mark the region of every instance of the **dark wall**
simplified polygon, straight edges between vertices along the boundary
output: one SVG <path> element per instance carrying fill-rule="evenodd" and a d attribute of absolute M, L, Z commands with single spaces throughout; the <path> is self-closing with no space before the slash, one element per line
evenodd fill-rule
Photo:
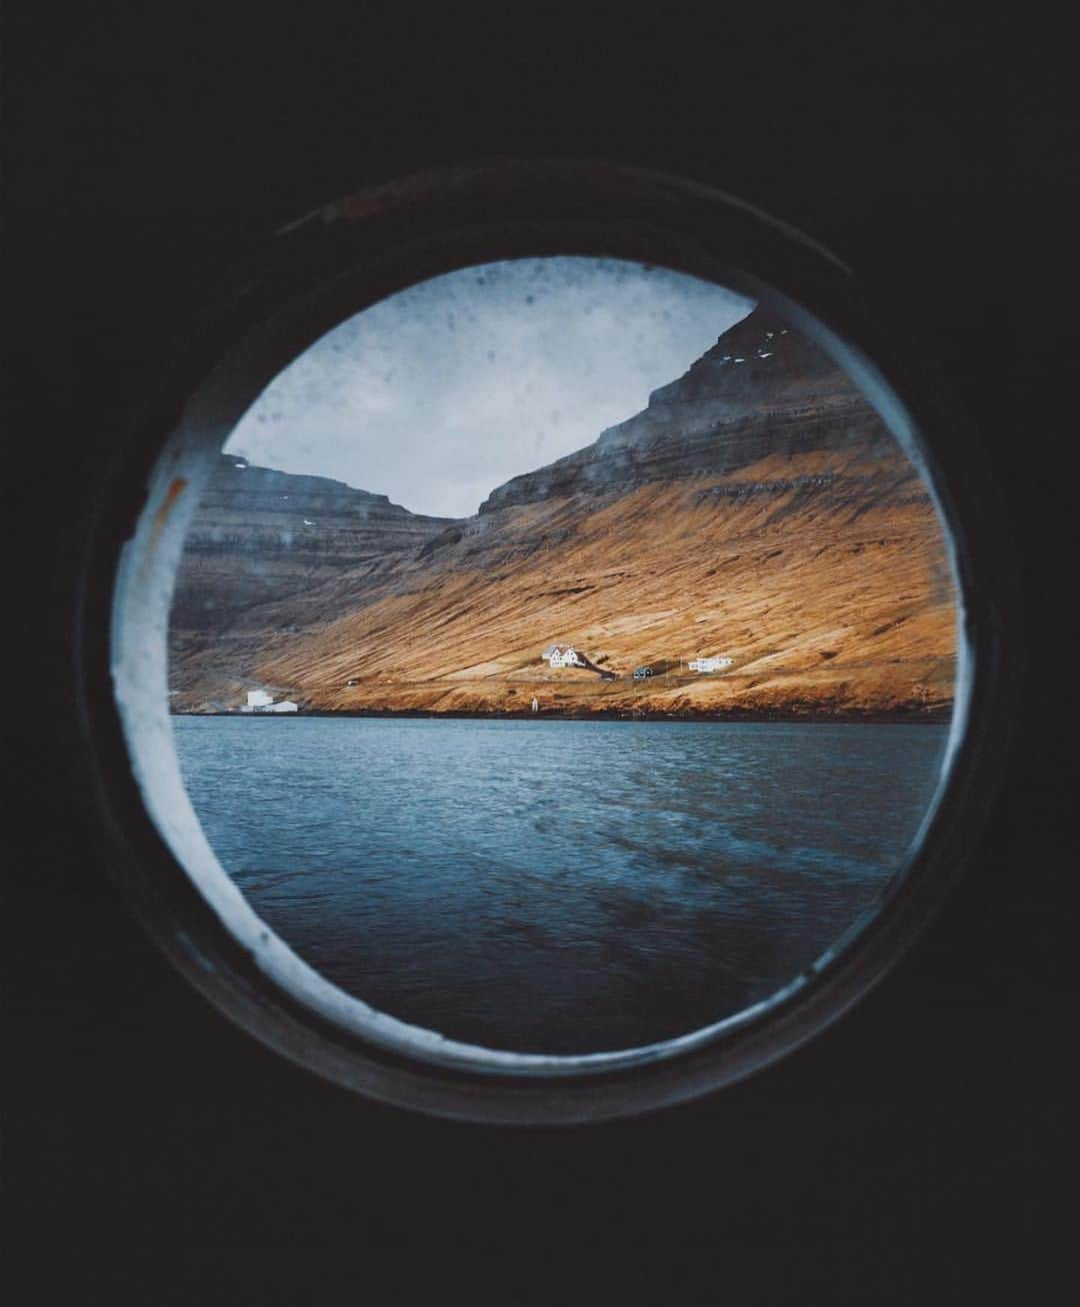
<path fill-rule="evenodd" d="M 5 466 L 12 522 L 8 702 L 28 728 L 12 750 L 18 775 L 8 792 L 6 1166 L 9 1250 L 20 1303 L 315 1302 L 346 1276 L 373 1301 L 424 1301 L 414 1277 L 427 1268 L 478 1300 L 808 1303 L 955 1302 L 1049 1276 L 1063 1210 L 1050 1195 L 1063 1170 L 1067 1103 L 1067 844 L 1058 844 L 1069 799 L 1056 761 L 1072 669 L 1050 640 L 1069 595 L 1066 377 L 1075 370 L 1064 206 L 1073 189 L 1077 117 L 1065 103 L 1060 33 L 926 4 L 852 6 L 832 17 L 809 4 L 561 11 L 526 5 L 518 15 L 363 5 L 332 11 L 96 5 L 57 14 L 22 0 L 8 15 L 7 234 L 12 413 Z M 436 163 L 537 154 L 605 157 L 694 177 L 739 195 L 812 233 L 851 264 L 897 318 L 916 325 L 971 416 L 1005 502 L 1028 609 L 1009 634 L 1017 681 L 1028 653 L 1021 724 L 989 822 L 944 913 L 890 978 L 826 1034 L 768 1071 L 696 1103 L 625 1123 L 551 1131 L 455 1125 L 371 1104 L 311 1077 L 236 1030 L 166 966 L 110 887 L 108 842 L 80 748 L 71 663 L 76 579 L 92 491 L 124 428 L 221 280 L 270 229 L 343 193 Z M 567 1267 L 573 1255 L 600 1276 L 630 1272 L 626 1286 L 581 1292 Z"/>

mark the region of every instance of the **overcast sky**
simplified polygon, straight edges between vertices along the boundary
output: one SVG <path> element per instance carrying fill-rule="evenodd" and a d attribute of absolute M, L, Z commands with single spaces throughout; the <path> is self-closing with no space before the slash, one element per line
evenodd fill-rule
<path fill-rule="evenodd" d="M 562 257 L 508 261 L 465 269 L 420 283 L 362 312 L 328 333 L 275 378 L 236 427 L 225 449 L 242 453 L 255 463 L 288 471 L 326 475 L 389 497 L 415 512 L 457 517 L 471 515 L 493 487 L 592 442 L 603 430 L 645 408 L 650 391 L 680 376 L 726 329 L 749 312 L 753 304 L 730 291 L 683 274 L 616 260 Z"/>

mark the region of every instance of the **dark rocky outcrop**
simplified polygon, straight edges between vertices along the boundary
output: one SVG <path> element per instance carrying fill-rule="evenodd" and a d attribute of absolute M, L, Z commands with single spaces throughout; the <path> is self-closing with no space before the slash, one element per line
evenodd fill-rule
<path fill-rule="evenodd" d="M 514 478 L 491 493 L 480 509 L 481 514 L 565 495 L 621 493 L 653 481 L 667 481 L 698 475 L 725 474 L 773 454 L 795 454 L 813 450 L 843 450 L 857 447 L 884 452 L 893 446 L 886 428 L 845 374 L 818 346 L 760 307 L 722 336 L 682 377 L 652 392 L 646 409 L 603 433 L 590 445 L 536 471 Z"/>
<path fill-rule="evenodd" d="M 452 520 L 413 514 L 382 494 L 374 494 L 329 478 L 287 473 L 252 465 L 242 457 L 222 454 L 199 504 L 187 536 L 176 585 L 170 621 L 175 632 L 233 629 L 264 620 L 258 606 L 309 592 L 347 572 L 365 576 L 374 584 L 401 556 L 411 554 L 448 528 Z"/>

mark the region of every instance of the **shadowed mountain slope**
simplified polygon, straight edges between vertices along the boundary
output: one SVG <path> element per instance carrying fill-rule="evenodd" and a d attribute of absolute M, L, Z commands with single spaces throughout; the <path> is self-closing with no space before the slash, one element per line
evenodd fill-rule
<path fill-rule="evenodd" d="M 760 308 L 729 331 L 679 379 L 653 393 L 646 408 L 581 450 L 496 488 L 475 517 L 456 522 L 414 516 L 384 499 L 319 478 L 293 478 L 259 469 L 223 469 L 200 509 L 181 575 L 171 637 L 173 706 L 191 712 L 235 707 L 256 683 L 319 710 L 526 711 L 535 697 L 540 711 L 686 714 L 712 712 L 778 715 L 943 715 L 952 701 L 956 615 L 942 529 L 918 475 L 859 392 L 821 350 Z M 554 641 L 572 643 L 594 667 L 551 669 L 539 654 Z M 691 673 L 686 663 L 702 655 L 730 656 L 733 665 L 721 673 Z M 305 500 L 297 530 L 293 482 L 316 483 Z M 644 665 L 654 674 L 634 680 L 633 669 Z"/>

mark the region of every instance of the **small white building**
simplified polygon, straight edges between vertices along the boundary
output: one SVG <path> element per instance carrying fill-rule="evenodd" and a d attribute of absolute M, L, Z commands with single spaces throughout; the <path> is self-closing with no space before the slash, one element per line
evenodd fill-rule
<path fill-rule="evenodd" d="M 689 661 L 688 666 L 691 671 L 704 672 L 710 672 L 722 670 L 732 665 L 734 658 L 725 656 L 706 656 Z"/>
<path fill-rule="evenodd" d="M 541 656 L 548 661 L 551 668 L 560 668 L 570 666 L 580 666 L 584 665 L 573 646 L 569 645 L 553 644 L 544 649 Z"/>
<path fill-rule="evenodd" d="M 295 702 L 287 700 L 275 703 L 272 696 L 264 690 L 259 689 L 247 692 L 247 704 L 239 709 L 243 713 L 289 713 L 298 711 L 298 706 Z"/>

